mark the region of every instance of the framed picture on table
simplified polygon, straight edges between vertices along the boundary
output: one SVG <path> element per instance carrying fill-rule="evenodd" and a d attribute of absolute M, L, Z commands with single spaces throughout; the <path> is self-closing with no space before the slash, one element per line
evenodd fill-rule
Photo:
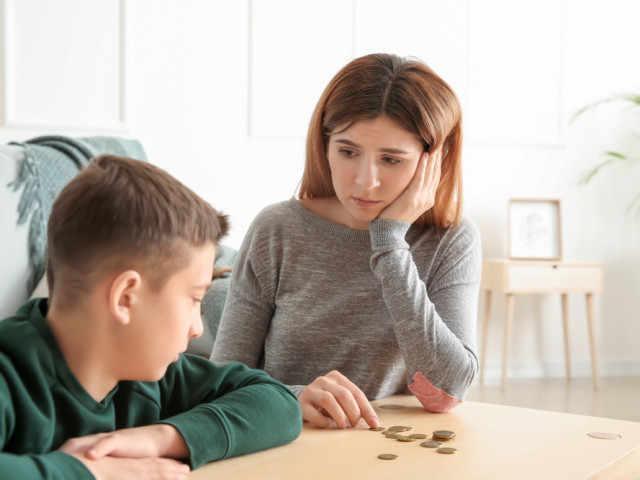
<path fill-rule="evenodd" d="M 562 260 L 562 254 L 560 199 L 510 199 L 508 211 L 509 258 L 516 260 Z"/>

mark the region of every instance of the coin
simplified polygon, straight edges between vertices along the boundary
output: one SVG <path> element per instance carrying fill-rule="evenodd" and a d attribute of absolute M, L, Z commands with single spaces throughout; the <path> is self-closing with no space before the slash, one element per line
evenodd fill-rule
<path fill-rule="evenodd" d="M 398 436 L 397 440 L 403 442 L 412 442 L 416 440 L 415 438 L 412 438 L 408 436 Z"/>
<path fill-rule="evenodd" d="M 452 438 L 456 435 L 453 431 L 445 430 L 437 430 L 432 433 L 433 437 L 443 438 L 444 439 Z"/>
<path fill-rule="evenodd" d="M 452 440 L 453 440 L 454 437 L 450 438 L 441 438 L 443 437 L 432 436 L 431 440 L 442 442 L 448 442 Z"/>
<path fill-rule="evenodd" d="M 372 427 L 368 429 L 371 431 L 384 431 L 385 429 L 386 428 L 379 426 L 381 427 Z"/>
<path fill-rule="evenodd" d="M 385 405 L 380 405 L 379 408 L 393 410 L 397 410 L 407 408 L 407 407 L 403 405 L 391 404 L 383 404 Z"/>
<path fill-rule="evenodd" d="M 412 429 L 412 427 L 404 426 L 392 426 L 388 428 L 388 430 L 398 432 L 402 432 L 407 431 Z"/>
<path fill-rule="evenodd" d="M 435 450 L 439 453 L 446 454 L 454 454 L 458 451 L 457 450 L 456 448 L 446 447 L 442 447 Z"/>
<path fill-rule="evenodd" d="M 381 454 L 377 456 L 379 459 L 388 460 L 395 460 L 397 457 L 397 455 L 393 454 Z"/>
<path fill-rule="evenodd" d="M 398 439 L 397 438 L 401 436 L 397 433 L 393 433 L 393 432 L 385 435 L 386 438 Z"/>
<path fill-rule="evenodd" d="M 612 433 L 600 432 L 591 432 L 587 434 L 587 435 L 593 438 L 602 439 L 614 440 L 621 439 L 621 436 L 617 434 Z"/>
<path fill-rule="evenodd" d="M 419 433 L 417 433 L 409 435 L 410 438 L 417 439 L 426 439 L 427 437 L 427 435 Z"/>
<path fill-rule="evenodd" d="M 423 447 L 432 448 L 436 448 L 441 446 L 442 444 L 441 442 L 433 441 L 425 441 L 420 444 Z"/>

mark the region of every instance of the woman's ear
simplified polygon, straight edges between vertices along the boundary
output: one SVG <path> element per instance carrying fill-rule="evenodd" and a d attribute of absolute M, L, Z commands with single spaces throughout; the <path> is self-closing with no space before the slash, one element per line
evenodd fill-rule
<path fill-rule="evenodd" d="M 119 274 L 112 282 L 109 291 L 109 308 L 110 312 L 117 320 L 120 324 L 125 325 L 129 323 L 131 319 L 131 309 L 139 299 L 142 282 L 140 273 L 134 270 L 128 270 Z"/>

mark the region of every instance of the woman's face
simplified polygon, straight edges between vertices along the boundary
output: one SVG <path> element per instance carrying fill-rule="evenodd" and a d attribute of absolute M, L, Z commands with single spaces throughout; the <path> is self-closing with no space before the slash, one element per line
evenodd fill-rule
<path fill-rule="evenodd" d="M 400 127 L 384 115 L 373 120 L 363 119 L 358 121 L 345 130 L 340 126 L 334 130 L 340 133 L 330 134 L 327 149 L 327 156 L 331 172 L 333 185 L 348 227 L 367 230 L 371 221 L 377 218 L 384 209 L 400 196 L 409 184 L 415 174 L 420 156 L 423 151 L 423 144 L 416 136 Z"/>

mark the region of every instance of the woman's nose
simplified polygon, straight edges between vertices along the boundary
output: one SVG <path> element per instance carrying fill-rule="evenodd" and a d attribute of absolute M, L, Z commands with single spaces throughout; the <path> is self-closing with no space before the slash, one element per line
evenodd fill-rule
<path fill-rule="evenodd" d="M 364 158 L 359 163 L 355 181 L 357 185 L 366 190 L 370 190 L 379 186 L 380 182 L 377 167 L 374 161 Z"/>

